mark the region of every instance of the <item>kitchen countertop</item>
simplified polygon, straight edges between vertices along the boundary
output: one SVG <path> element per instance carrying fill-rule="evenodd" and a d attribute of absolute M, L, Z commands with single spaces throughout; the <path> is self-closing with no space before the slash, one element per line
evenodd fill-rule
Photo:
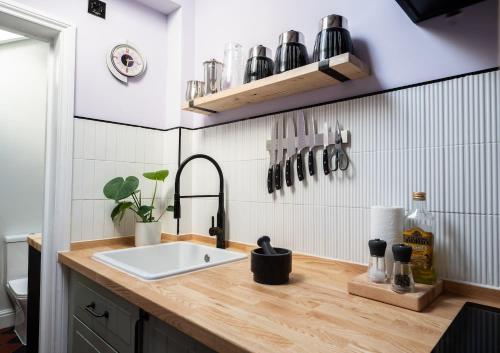
<path fill-rule="evenodd" d="M 260 353 L 295 352 L 430 352 L 464 303 L 471 300 L 484 304 L 500 307 L 500 297 L 497 291 L 479 289 L 470 291 L 476 298 L 445 292 L 425 310 L 419 313 L 348 294 L 347 289 L 347 280 L 367 270 L 364 266 L 343 262 L 297 254 L 293 258 L 293 274 L 289 285 L 271 286 L 258 284 L 253 281 L 250 269 L 250 257 L 244 260 L 155 281 L 143 281 L 91 259 L 94 252 L 130 247 L 130 242 L 92 242 L 90 247 L 79 245 L 71 248 L 75 250 L 58 254 L 60 262 L 103 286 L 132 303 L 213 349 L 222 352 L 256 352 Z M 229 250 L 244 251 L 245 247 L 234 245 Z M 464 290 L 459 286 L 455 290 Z"/>
<path fill-rule="evenodd" d="M 32 247 L 38 251 L 41 252 L 42 244 L 42 235 L 39 233 L 35 234 L 32 234 L 28 235 L 27 242 L 28 240 L 28 245 Z"/>

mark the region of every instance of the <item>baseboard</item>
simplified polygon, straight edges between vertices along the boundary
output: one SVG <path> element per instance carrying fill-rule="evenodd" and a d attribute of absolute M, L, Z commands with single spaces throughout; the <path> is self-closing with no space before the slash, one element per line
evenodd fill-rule
<path fill-rule="evenodd" d="M 9 308 L 7 309 L 0 310 L 0 329 L 1 329 L 14 326 L 15 313 L 13 309 Z"/>

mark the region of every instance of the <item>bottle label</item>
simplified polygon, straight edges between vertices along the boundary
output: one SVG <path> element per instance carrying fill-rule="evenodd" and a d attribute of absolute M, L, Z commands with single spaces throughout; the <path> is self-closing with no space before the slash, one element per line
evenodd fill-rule
<path fill-rule="evenodd" d="M 408 229 L 403 232 L 403 238 L 404 244 L 412 247 L 412 254 L 411 258 L 412 270 L 415 281 L 421 283 L 426 283 L 430 284 L 434 283 L 436 278 L 433 266 L 433 248 L 434 236 L 432 232 L 427 232 L 417 227 Z"/>

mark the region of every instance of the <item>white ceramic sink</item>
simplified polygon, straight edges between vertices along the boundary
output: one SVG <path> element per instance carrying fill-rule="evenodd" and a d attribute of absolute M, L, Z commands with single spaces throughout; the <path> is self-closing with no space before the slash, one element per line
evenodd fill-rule
<path fill-rule="evenodd" d="M 245 254 L 187 242 L 175 242 L 156 245 L 131 248 L 94 253 L 93 258 L 125 272 L 146 280 L 153 280 L 210 267 L 247 258 Z"/>

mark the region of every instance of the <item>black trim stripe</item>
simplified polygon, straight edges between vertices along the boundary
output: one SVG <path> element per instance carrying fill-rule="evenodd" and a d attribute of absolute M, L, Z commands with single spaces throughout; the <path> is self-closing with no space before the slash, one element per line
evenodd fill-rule
<path fill-rule="evenodd" d="M 320 61 L 318 67 L 319 71 L 333 78 L 338 81 L 343 82 L 349 81 L 350 79 L 346 76 L 341 73 L 330 67 L 330 62 L 329 58 L 324 60 Z"/>
<path fill-rule="evenodd" d="M 75 116 L 75 118 L 122 125 L 142 128 L 163 131 L 169 131 L 177 129 L 182 129 L 194 131 L 212 127 L 220 126 L 243 121 L 250 120 L 274 114 L 284 113 L 304 109 L 320 106 L 362 98 L 411 88 L 427 85 L 450 80 L 497 71 L 500 69 L 499 67 L 495 67 L 487 69 L 447 77 L 398 87 L 385 90 L 377 91 L 350 97 L 328 101 L 306 106 L 296 107 L 290 109 L 271 112 L 267 112 L 267 113 L 235 120 L 194 128 L 179 126 L 166 129 L 162 129 L 125 123 L 116 122 L 93 118 L 79 116 Z"/>

